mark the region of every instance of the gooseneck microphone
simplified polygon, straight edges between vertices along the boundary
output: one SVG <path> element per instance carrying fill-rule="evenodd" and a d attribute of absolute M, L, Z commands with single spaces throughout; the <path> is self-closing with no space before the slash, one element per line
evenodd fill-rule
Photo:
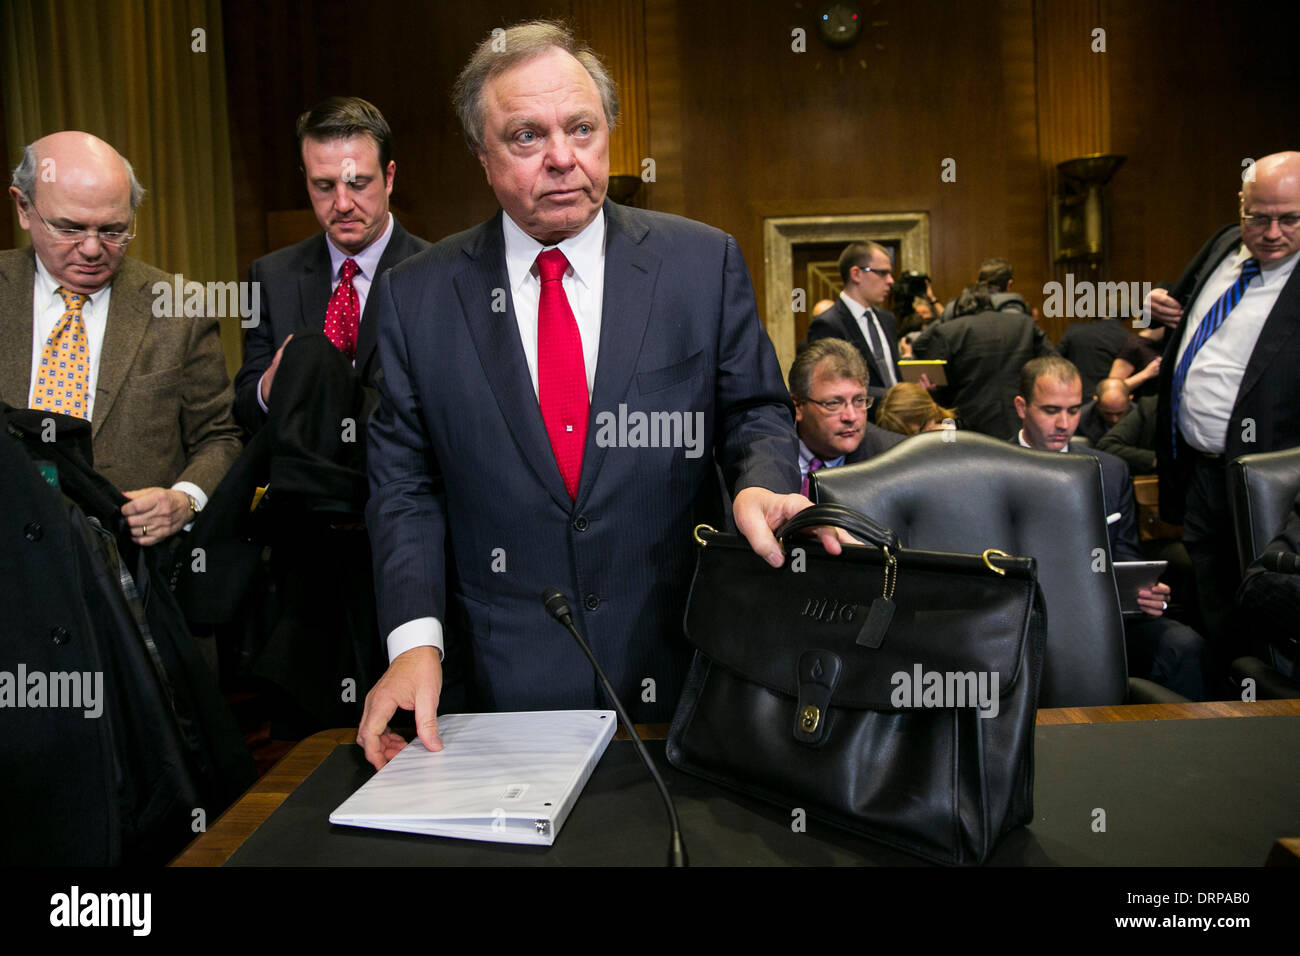
<path fill-rule="evenodd" d="M 624 707 L 587 644 L 574 626 L 571 610 L 567 599 L 561 591 L 555 588 L 547 588 L 541 598 L 547 612 L 568 630 L 589 660 L 623 724 L 627 728 L 636 751 L 658 787 L 668 813 L 671 831 L 668 865 L 676 867 L 688 866 L 687 856 L 681 835 L 675 807 L 659 772 L 647 751 Z"/>

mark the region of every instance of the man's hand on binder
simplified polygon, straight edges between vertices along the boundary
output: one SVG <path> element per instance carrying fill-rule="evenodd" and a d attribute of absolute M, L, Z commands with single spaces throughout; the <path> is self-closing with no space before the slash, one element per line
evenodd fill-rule
<path fill-rule="evenodd" d="M 419 646 L 406 651 L 393 660 L 384 674 L 367 696 L 356 742 L 364 749 L 366 759 L 377 769 L 381 768 L 407 745 L 407 741 L 389 728 L 388 722 L 399 707 L 414 711 L 417 734 L 427 749 L 434 752 L 441 750 L 443 745 L 438 734 L 437 707 L 442 683 L 441 660 L 439 652 L 434 646 Z"/>

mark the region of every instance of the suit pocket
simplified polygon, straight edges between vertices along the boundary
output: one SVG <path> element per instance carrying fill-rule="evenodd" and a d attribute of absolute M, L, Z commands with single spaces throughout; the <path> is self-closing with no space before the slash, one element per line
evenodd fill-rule
<path fill-rule="evenodd" d="M 459 604 L 458 612 L 453 620 L 453 626 L 462 636 L 471 637 L 475 640 L 488 640 L 491 636 L 491 626 L 492 610 L 490 605 L 467 597 L 459 593 L 454 599 Z"/>
<path fill-rule="evenodd" d="M 637 374 L 638 392 L 643 395 L 662 390 L 697 376 L 704 367 L 705 357 L 703 349 L 681 362 L 659 369 Z"/>
<path fill-rule="evenodd" d="M 129 377 L 124 384 L 123 391 L 148 392 L 156 392 L 164 390 L 177 388 L 181 382 L 183 369 L 180 365 L 175 367 L 143 375 Z"/>

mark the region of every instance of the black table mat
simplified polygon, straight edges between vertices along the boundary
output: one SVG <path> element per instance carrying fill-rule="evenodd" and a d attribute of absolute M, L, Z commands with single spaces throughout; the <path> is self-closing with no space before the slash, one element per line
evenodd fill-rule
<path fill-rule="evenodd" d="M 1005 839 L 990 862 L 995 865 L 1261 866 L 1276 838 L 1300 834 L 1300 716 L 1277 717 L 1198 719 L 1043 726 L 1036 728 L 1035 821 Z M 331 825 L 327 816 L 374 773 L 356 746 L 339 746 L 230 858 L 229 866 L 663 865 L 667 846 L 667 818 L 656 790 L 628 742 L 612 742 L 552 847 L 543 848 L 447 839 Z M 803 833 L 793 830 L 791 809 L 755 801 L 678 772 L 666 763 L 662 741 L 648 744 L 675 799 L 692 865 L 926 865 L 923 861 L 810 818 Z"/>

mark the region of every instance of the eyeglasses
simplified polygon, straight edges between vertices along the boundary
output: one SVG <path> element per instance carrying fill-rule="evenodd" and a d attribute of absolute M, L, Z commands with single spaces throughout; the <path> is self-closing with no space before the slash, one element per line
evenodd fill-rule
<path fill-rule="evenodd" d="M 858 266 L 859 270 L 865 273 L 874 273 L 879 275 L 883 278 L 893 278 L 894 276 L 892 269 L 878 269 L 868 266 Z"/>
<path fill-rule="evenodd" d="M 50 225 L 36 209 L 33 201 L 29 200 L 26 204 L 55 241 L 71 245 L 79 245 L 93 236 L 102 243 L 117 248 L 124 248 L 137 235 L 132 232 L 101 231 L 97 229 L 58 227 Z"/>
<path fill-rule="evenodd" d="M 820 406 L 828 413 L 833 414 L 840 412 L 845 408 L 846 400 L 838 397 L 830 400 L 818 400 L 808 397 L 801 400 Z M 873 397 L 860 395 L 854 397 L 851 401 L 853 408 L 858 411 L 865 411 L 873 405 Z"/>
<path fill-rule="evenodd" d="M 1279 216 L 1272 216 L 1252 214 L 1247 214 L 1243 211 L 1240 218 L 1244 227 L 1253 230 L 1264 231 L 1270 228 L 1275 221 L 1281 229 L 1288 231 L 1296 229 L 1300 224 L 1300 214 L 1290 213 Z"/>

